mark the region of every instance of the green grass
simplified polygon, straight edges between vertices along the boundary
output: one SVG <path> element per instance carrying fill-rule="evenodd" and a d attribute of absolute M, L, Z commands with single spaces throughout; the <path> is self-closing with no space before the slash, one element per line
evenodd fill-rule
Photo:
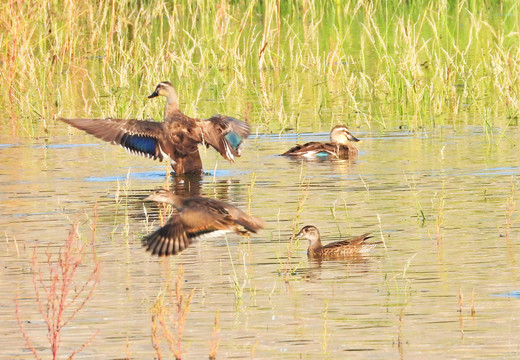
<path fill-rule="evenodd" d="M 0 91 L 0 108 L 5 115 L 1 120 L 5 130 L 20 136 L 45 137 L 55 116 L 70 116 L 160 118 L 162 103 L 158 101 L 145 102 L 145 98 L 159 81 L 171 80 L 179 90 L 183 109 L 192 116 L 207 116 L 219 112 L 242 118 L 251 103 L 251 120 L 263 132 L 282 132 L 294 129 L 326 129 L 332 121 L 370 128 L 392 128 L 403 126 L 411 130 L 447 125 L 470 124 L 488 127 L 516 124 L 520 108 L 519 6 L 516 1 L 457 2 L 419 1 L 359 1 L 308 0 L 299 2 L 260 0 L 247 3 L 235 1 L 202 1 L 154 2 L 131 0 L 68 2 L 60 0 L 39 0 L 25 3 L 11 0 L 0 5 L 0 77 L 4 85 Z"/>

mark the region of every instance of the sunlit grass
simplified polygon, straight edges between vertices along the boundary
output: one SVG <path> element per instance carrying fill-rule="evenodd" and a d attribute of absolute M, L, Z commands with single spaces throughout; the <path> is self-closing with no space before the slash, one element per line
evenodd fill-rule
<path fill-rule="evenodd" d="M 398 1 L 387 2 L 312 0 L 297 3 L 273 0 L 244 2 L 215 1 L 143 2 L 135 0 L 104 2 L 71 2 L 40 0 L 33 2 L 8 1 L 0 6 L 0 46 L 0 77 L 5 85 L 0 92 L 0 107 L 4 113 L 5 131 L 35 137 L 44 136 L 54 116 L 104 116 L 160 118 L 162 103 L 144 101 L 145 97 L 159 81 L 170 80 L 177 86 L 183 106 L 191 116 L 207 116 L 219 112 L 241 117 L 252 103 L 251 121 L 265 132 L 282 132 L 303 127 L 327 127 L 331 119 L 370 128 L 404 126 L 411 130 L 467 121 L 484 126 L 507 125 L 516 120 L 520 111 L 520 33 L 518 29 L 518 3 L 512 0 L 483 5 L 465 1 L 455 3 L 431 1 L 406 3 Z"/>

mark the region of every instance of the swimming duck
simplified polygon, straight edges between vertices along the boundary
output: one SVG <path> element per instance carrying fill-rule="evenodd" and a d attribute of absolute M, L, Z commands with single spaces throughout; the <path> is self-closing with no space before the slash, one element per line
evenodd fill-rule
<path fill-rule="evenodd" d="M 96 137 L 113 144 L 119 144 L 128 151 L 154 159 L 169 158 L 172 167 L 177 174 L 202 174 L 202 164 L 198 148 L 198 144 L 212 145 L 223 157 L 232 162 L 235 156 L 240 156 L 243 141 L 250 135 L 250 128 L 249 124 L 227 116 L 217 114 L 208 119 L 189 118 L 180 111 L 177 92 L 170 82 L 165 81 L 158 84 L 154 92 L 148 98 L 163 96 L 167 99 L 164 111 L 164 122 L 158 122 L 147 120 L 123 119 L 59 119 Z"/>
<path fill-rule="evenodd" d="M 281 154 L 284 156 L 305 157 L 331 157 L 340 159 L 344 159 L 358 155 L 358 149 L 353 144 L 349 143 L 361 141 L 353 136 L 348 129 L 348 128 L 343 125 L 337 125 L 330 131 L 330 142 L 309 142 L 302 145 L 298 145 Z"/>
<path fill-rule="evenodd" d="M 162 189 L 156 191 L 145 199 L 153 201 L 166 203 L 173 206 L 178 212 L 173 214 L 167 221 L 164 226 L 142 239 L 142 244 L 154 255 L 165 256 L 174 255 L 184 250 L 194 242 L 203 239 L 216 237 L 230 232 L 245 235 L 251 232 L 255 233 L 266 225 L 263 220 L 249 215 L 232 205 L 218 200 L 200 197 L 183 198 L 167 190 Z"/>
<path fill-rule="evenodd" d="M 348 240 L 333 242 L 323 246 L 320 239 L 320 234 L 317 228 L 311 225 L 307 225 L 301 229 L 299 233 L 295 236 L 298 238 L 303 238 L 309 240 L 309 246 L 307 252 L 308 257 L 313 258 L 323 258 L 325 257 L 334 258 L 359 255 L 368 252 L 381 242 L 371 243 L 365 243 L 366 240 L 373 237 L 366 233 L 352 238 Z"/>

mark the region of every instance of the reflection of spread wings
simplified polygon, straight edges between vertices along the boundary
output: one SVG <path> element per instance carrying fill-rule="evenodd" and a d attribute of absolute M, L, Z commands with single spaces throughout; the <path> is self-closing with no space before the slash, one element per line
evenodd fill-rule
<path fill-rule="evenodd" d="M 182 212 L 183 213 L 197 209 L 211 216 L 213 220 L 217 220 L 229 227 L 232 226 L 240 225 L 249 231 L 255 233 L 260 229 L 262 229 L 265 225 L 264 220 L 248 215 L 238 208 L 222 201 L 200 197 L 193 197 L 188 199 L 184 199 L 183 204 L 184 208 Z M 200 219 L 204 219 L 201 215 Z"/>
<path fill-rule="evenodd" d="M 163 227 L 157 230 L 143 239 L 143 245 L 155 255 L 174 255 L 185 249 L 195 241 L 203 239 L 216 237 L 229 232 L 235 232 L 241 234 L 248 233 L 240 230 L 239 225 L 243 226 L 248 231 L 255 232 L 264 227 L 264 223 L 262 219 L 255 218 L 243 212 L 239 209 L 233 206 L 218 200 L 199 197 L 194 197 L 183 200 L 183 206 L 181 210 L 170 218 Z"/>
<path fill-rule="evenodd" d="M 202 239 L 218 236 L 230 231 L 226 225 L 229 224 L 229 217 L 223 214 L 219 215 L 211 214 L 200 209 L 189 209 L 174 215 L 167 221 L 165 225 L 143 239 L 143 243 L 152 254 L 161 256 L 166 255 L 174 255 L 182 251 L 189 246 L 195 241 Z"/>

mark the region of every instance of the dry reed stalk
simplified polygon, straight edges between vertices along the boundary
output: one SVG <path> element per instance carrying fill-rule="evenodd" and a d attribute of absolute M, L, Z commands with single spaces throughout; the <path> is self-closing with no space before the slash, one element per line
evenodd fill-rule
<path fill-rule="evenodd" d="M 220 323 L 220 315 L 218 311 L 215 316 L 214 325 L 212 333 L 212 338 L 210 342 L 210 346 L 209 357 L 210 360 L 215 360 L 217 356 L 218 348 L 220 341 L 221 340 L 217 337 L 220 331 L 219 321 Z"/>
<path fill-rule="evenodd" d="M 516 208 L 516 202 L 514 198 L 515 189 L 515 185 L 513 181 L 513 178 L 511 178 L 511 195 L 508 197 L 506 205 L 506 213 L 505 226 L 506 224 L 505 238 L 509 241 L 510 232 L 512 223 L 513 223 L 513 215 Z"/>
<path fill-rule="evenodd" d="M 464 338 L 464 325 L 463 321 L 464 321 L 462 312 L 463 302 L 463 295 L 462 290 L 463 289 L 459 288 L 458 299 L 458 305 L 459 309 L 457 310 L 459 313 L 459 330 L 461 334 L 461 338 Z"/>
<path fill-rule="evenodd" d="M 162 332 L 162 336 L 166 340 L 173 355 L 177 360 L 181 360 L 183 351 L 182 346 L 182 338 L 187 316 L 190 310 L 190 305 L 194 294 L 195 288 L 191 291 L 186 299 L 182 288 L 184 271 L 182 266 L 178 267 L 175 291 L 168 285 L 168 294 L 163 292 L 159 295 L 151 309 L 152 317 L 152 343 L 158 357 L 161 358 L 160 346 L 161 337 L 158 330 L 159 326 Z M 168 295 L 169 303 L 167 305 L 165 302 L 166 295 Z M 173 306 L 174 310 L 170 310 Z"/>
<path fill-rule="evenodd" d="M 474 317 L 475 317 L 476 312 L 475 307 L 475 289 L 474 287 L 472 291 L 471 302 L 471 316 Z"/>
<path fill-rule="evenodd" d="M 290 262 L 292 258 L 292 254 L 295 236 L 297 232 L 297 229 L 299 217 L 303 209 L 303 206 L 307 198 L 310 184 L 308 182 L 305 187 L 301 198 L 298 204 L 295 217 L 293 221 L 292 228 L 292 235 L 289 242 L 288 248 L 288 252 L 285 264 L 284 275 L 284 281 L 287 283 L 289 280 L 289 276 L 291 272 L 290 269 Z"/>

